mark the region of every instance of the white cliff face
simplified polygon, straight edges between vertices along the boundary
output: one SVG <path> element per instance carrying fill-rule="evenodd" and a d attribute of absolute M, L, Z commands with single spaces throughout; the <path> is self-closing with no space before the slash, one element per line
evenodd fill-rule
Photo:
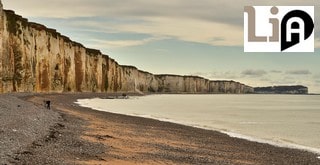
<path fill-rule="evenodd" d="M 4 31 L 3 27 L 4 23 L 3 22 L 3 8 L 1 0 L 0 1 L 0 59 L 4 58 L 3 57 L 2 55 L 3 53 L 2 54 L 3 47 L 3 29 Z M 3 64 L 2 66 L 2 61 L 0 61 L 0 71 L 4 70 L 2 68 Z M 0 92 L 2 92 L 2 83 L 0 83 Z M 2 81 L 3 77 L 1 75 L 0 77 L 0 81 Z"/>
<path fill-rule="evenodd" d="M 28 22 L 28 20 L 17 15 L 12 11 L 3 11 L 1 4 L 0 17 L 0 33 L 1 37 L 0 42 L 0 93 L 15 92 L 114 92 L 129 93 L 133 92 L 144 93 L 153 93 L 157 92 L 162 93 L 249 93 L 253 92 L 253 88 L 233 81 L 212 81 L 200 77 L 172 75 L 154 75 L 150 73 L 138 70 L 137 68 L 130 66 L 121 66 L 114 60 L 103 54 L 98 50 L 88 49 L 81 45 L 58 33 L 53 29 L 49 29 L 42 25 Z"/>
<path fill-rule="evenodd" d="M 0 1 L 0 14 L 2 14 L 3 6 L 1 0 Z"/>

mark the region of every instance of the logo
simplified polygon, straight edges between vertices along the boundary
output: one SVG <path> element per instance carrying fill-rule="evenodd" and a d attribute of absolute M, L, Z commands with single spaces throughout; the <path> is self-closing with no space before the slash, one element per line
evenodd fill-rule
<path fill-rule="evenodd" d="M 314 6 L 244 6 L 244 52 L 314 52 Z"/>

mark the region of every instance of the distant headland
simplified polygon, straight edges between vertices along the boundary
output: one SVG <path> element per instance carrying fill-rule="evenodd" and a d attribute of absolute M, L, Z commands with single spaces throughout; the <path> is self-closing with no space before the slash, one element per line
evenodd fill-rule
<path fill-rule="evenodd" d="M 262 87 L 258 87 L 254 88 L 254 92 L 258 94 L 308 94 L 308 88 L 305 86 L 300 85 L 296 85 L 294 86 L 276 86 Z"/>

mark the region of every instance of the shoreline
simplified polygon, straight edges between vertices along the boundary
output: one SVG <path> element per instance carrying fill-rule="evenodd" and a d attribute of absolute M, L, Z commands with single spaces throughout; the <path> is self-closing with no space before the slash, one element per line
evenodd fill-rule
<path fill-rule="evenodd" d="M 28 161 L 32 163 L 36 156 L 38 161 L 50 159 L 62 159 L 63 164 L 105 164 L 175 164 L 179 163 L 188 164 L 292 164 L 320 164 L 320 160 L 317 154 L 296 149 L 284 148 L 237 138 L 215 131 L 198 128 L 146 118 L 115 114 L 93 110 L 79 106 L 74 103 L 78 99 L 85 99 L 97 97 L 113 96 L 109 94 L 78 93 L 80 94 L 37 94 L 20 97 L 17 97 L 39 106 L 44 98 L 52 100 L 53 111 L 58 113 L 63 117 L 59 121 L 61 128 L 55 128 L 58 134 L 54 134 L 55 140 L 48 143 L 44 142 L 39 146 L 29 149 L 32 154 L 28 156 L 20 157 L 20 162 Z M 77 145 L 72 145 L 61 153 L 55 151 L 52 155 L 48 155 L 42 151 L 50 150 L 54 147 L 65 147 L 66 143 L 63 141 L 75 141 Z M 72 134 L 71 138 L 68 134 Z"/>
<path fill-rule="evenodd" d="M 214 127 L 196 124 L 195 123 L 185 122 L 168 118 L 162 118 L 151 115 L 147 115 L 134 113 L 118 113 L 114 111 L 109 111 L 102 108 L 96 108 L 86 105 L 86 101 L 84 102 L 80 101 L 81 99 L 74 102 L 79 106 L 88 108 L 93 110 L 98 111 L 117 114 L 120 115 L 124 115 L 128 116 L 144 118 L 151 119 L 163 122 L 167 122 L 197 128 L 207 130 L 220 132 L 221 133 L 226 134 L 231 137 L 242 139 L 254 142 L 269 144 L 278 147 L 296 149 L 300 150 L 314 153 L 319 155 L 320 157 L 320 148 L 318 148 L 293 142 L 293 141 L 282 139 L 284 138 L 273 139 L 269 139 L 262 137 L 252 136 L 248 135 L 238 132 L 233 132 L 223 128 L 219 129 Z M 258 94 L 261 95 L 280 95 L 278 94 Z M 125 99 L 123 98 L 111 98 L 114 99 Z M 302 94 L 292 94 L 295 95 L 304 95 Z M 99 99 L 105 99 L 103 98 L 97 98 Z M 282 95 L 286 95 L 284 94 L 279 94 Z M 142 96 L 138 96 L 136 97 L 140 97 Z"/>
<path fill-rule="evenodd" d="M 320 149 L 312 147 L 294 143 L 292 143 L 284 141 L 275 141 L 275 140 L 259 138 L 260 137 L 249 136 L 244 134 L 232 132 L 231 131 L 221 130 L 210 127 L 199 126 L 185 122 L 181 122 L 173 120 L 174 119 L 159 118 L 146 115 L 125 114 L 111 112 L 100 109 L 95 109 L 88 106 L 82 105 L 77 101 L 74 103 L 81 107 L 88 108 L 94 111 L 98 111 L 102 112 L 111 113 L 119 115 L 123 115 L 133 117 L 137 117 L 145 119 L 149 119 L 156 120 L 162 122 L 167 122 L 169 123 L 182 125 L 184 126 L 196 128 L 211 131 L 216 131 L 227 135 L 231 137 L 232 138 L 237 138 L 253 142 L 255 142 L 267 144 L 277 147 L 295 149 L 314 153 L 319 155 L 319 160 L 320 158 Z M 117 98 L 111 98 L 113 99 L 119 99 Z M 110 98 L 106 98 L 109 99 L 111 99 Z M 124 98 L 119 98 L 122 99 Z"/>
<path fill-rule="evenodd" d="M 276 141 L 265 139 L 245 135 L 231 132 L 223 131 L 219 131 L 218 129 L 218 132 L 220 132 L 224 134 L 226 134 L 232 138 L 237 138 L 242 139 L 253 142 L 257 142 L 259 143 L 271 145 L 277 147 L 292 149 L 296 149 L 299 150 L 313 153 L 319 155 L 318 157 L 320 160 L 320 149 L 311 147 L 298 144 L 288 142 L 284 141 Z"/>

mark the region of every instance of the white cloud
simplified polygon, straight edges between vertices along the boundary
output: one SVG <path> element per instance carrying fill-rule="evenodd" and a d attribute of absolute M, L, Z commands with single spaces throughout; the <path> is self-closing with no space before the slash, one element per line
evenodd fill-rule
<path fill-rule="evenodd" d="M 125 24 L 115 25 L 114 28 L 125 32 L 145 33 L 160 36 L 165 36 L 185 41 L 204 43 L 214 45 L 229 45 L 229 46 L 242 44 L 242 29 L 238 27 L 220 23 L 211 22 L 207 22 L 202 20 L 190 19 L 176 19 L 165 17 L 155 17 L 151 19 L 147 18 L 144 23 L 136 24 Z M 216 38 L 221 38 L 218 40 L 213 40 Z"/>
<path fill-rule="evenodd" d="M 117 20 L 140 20 L 134 23 L 124 21 L 116 24 L 106 23 L 101 20 L 86 21 L 79 24 L 86 24 L 96 28 L 111 30 L 115 30 L 121 32 L 145 33 L 154 36 L 167 36 L 184 41 L 198 42 L 212 45 L 235 46 L 243 46 L 243 30 L 242 26 L 243 18 L 243 5 L 316 5 L 316 1 L 308 0 L 304 1 L 300 0 L 270 1 L 265 0 L 257 1 L 243 1 L 239 2 L 218 0 L 214 1 L 210 0 L 204 0 L 200 1 L 194 0 L 173 0 L 169 1 L 153 0 L 96 0 L 87 1 L 83 0 L 71 0 L 67 1 L 59 0 L 52 1 L 42 0 L 30 0 L 26 1 L 16 0 L 3 0 L 4 6 L 15 10 L 18 13 L 28 17 L 52 17 L 56 18 L 89 17 L 111 18 Z M 316 47 L 320 47 L 320 40 L 317 38 Z M 118 45 L 124 45 L 129 42 L 122 43 L 112 43 Z M 320 18 L 316 15 L 316 22 Z M 315 31 L 320 31 L 319 28 Z"/>
<path fill-rule="evenodd" d="M 217 71 L 213 72 L 198 72 L 192 73 L 189 75 L 194 75 L 199 76 L 212 80 L 235 80 L 239 78 L 240 78 L 240 73 L 231 71 L 222 71 L 220 72 Z"/>
<path fill-rule="evenodd" d="M 149 38 L 138 40 L 106 40 L 92 39 L 88 42 L 92 44 L 88 44 L 89 47 L 103 48 L 107 47 L 110 48 L 127 47 L 134 46 L 143 45 L 147 43 L 159 40 L 167 39 L 164 37 L 151 37 L 153 38 Z"/>

